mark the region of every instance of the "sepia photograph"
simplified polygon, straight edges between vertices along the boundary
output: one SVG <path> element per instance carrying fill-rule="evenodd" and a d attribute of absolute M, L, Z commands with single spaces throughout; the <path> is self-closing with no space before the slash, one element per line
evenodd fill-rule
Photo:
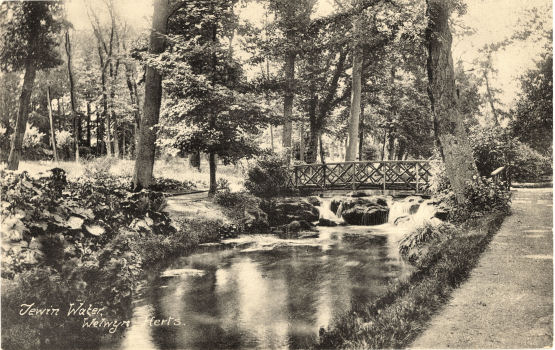
<path fill-rule="evenodd" d="M 553 349 L 553 1 L 545 0 L 0 0 L 0 350 L 391 349 Z"/>

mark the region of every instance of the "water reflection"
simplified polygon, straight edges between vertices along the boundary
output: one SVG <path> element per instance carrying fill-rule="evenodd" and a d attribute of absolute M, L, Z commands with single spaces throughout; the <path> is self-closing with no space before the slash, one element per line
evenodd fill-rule
<path fill-rule="evenodd" d="M 315 341 L 320 327 L 326 327 L 337 317 L 350 308 L 351 304 L 366 303 L 382 292 L 389 281 L 403 274 L 407 267 L 390 254 L 391 249 L 386 224 L 381 228 L 353 227 L 322 228 L 319 238 L 298 241 L 278 239 L 272 236 L 250 236 L 226 242 L 227 246 L 206 247 L 204 251 L 175 261 L 170 271 L 149 289 L 142 303 L 135 308 L 132 326 L 126 333 L 121 343 L 113 346 L 120 349 L 269 348 L 305 348 Z M 152 320 L 165 320 L 164 325 L 153 325 Z"/>

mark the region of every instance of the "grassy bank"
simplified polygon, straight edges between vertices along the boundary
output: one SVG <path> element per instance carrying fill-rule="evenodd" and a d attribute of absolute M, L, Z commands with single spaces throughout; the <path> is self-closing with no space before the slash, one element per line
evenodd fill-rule
<path fill-rule="evenodd" d="M 338 319 L 326 330 L 321 329 L 320 342 L 315 348 L 406 348 L 419 335 L 433 315 L 448 299 L 452 291 L 465 281 L 506 216 L 505 212 L 492 212 L 480 218 L 469 221 L 459 229 L 449 225 L 443 225 L 440 234 L 433 237 L 430 245 L 420 253 L 413 261 L 418 270 L 407 280 L 391 285 L 383 296 L 369 305 L 357 306 Z"/>
<path fill-rule="evenodd" d="M 125 327 L 120 327 L 114 333 L 104 328 L 83 328 L 85 315 L 65 315 L 70 303 L 79 303 L 105 309 L 101 317 L 111 322 L 129 319 L 133 294 L 140 281 L 152 270 L 162 265 L 172 257 L 189 253 L 201 243 L 217 241 L 234 228 L 219 219 L 191 218 L 172 220 L 164 210 L 165 199 L 161 193 L 152 191 L 128 192 L 128 178 L 111 176 L 107 171 L 100 171 L 90 176 L 91 169 L 85 168 L 82 176 L 69 177 L 61 170 L 50 172 L 41 177 L 32 177 L 25 173 L 1 172 L 2 204 L 1 208 L 2 226 L 2 344 L 4 349 L 67 348 L 93 348 L 105 339 L 120 336 Z M 24 316 L 20 314 L 22 304 L 45 308 L 60 308 L 60 314 L 52 316 Z"/>
<path fill-rule="evenodd" d="M 76 179 L 87 174 L 87 170 L 99 168 L 103 171 L 107 171 L 111 176 L 126 177 L 131 177 L 133 172 L 134 164 L 134 160 L 103 157 L 90 160 L 82 160 L 78 163 L 71 161 L 62 161 L 58 162 L 50 161 L 21 161 L 19 168 L 20 171 L 26 171 L 33 175 L 43 172 L 55 167 L 63 169 L 67 174 L 68 179 Z M 209 171 L 207 162 L 202 164 L 200 171 L 196 168 L 190 166 L 187 160 L 182 158 L 170 158 L 166 159 L 160 159 L 155 162 L 153 172 L 154 178 L 162 178 L 174 180 L 182 182 L 190 182 L 200 189 L 208 188 L 209 180 Z M 219 179 L 224 179 L 233 191 L 237 191 L 241 189 L 243 185 L 244 174 L 246 170 L 246 164 L 239 163 L 238 165 L 218 165 L 218 171 L 217 175 Z M 6 166 L 3 163 L 0 167 Z"/>

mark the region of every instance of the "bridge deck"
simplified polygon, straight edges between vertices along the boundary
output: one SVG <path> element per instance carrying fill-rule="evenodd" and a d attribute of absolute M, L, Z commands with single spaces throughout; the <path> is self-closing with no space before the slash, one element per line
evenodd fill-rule
<path fill-rule="evenodd" d="M 393 190 L 413 190 L 417 193 L 424 193 L 428 191 L 430 184 L 430 176 L 431 162 L 427 160 L 408 160 L 404 161 L 363 161 L 297 165 L 291 169 L 291 181 L 293 186 L 303 189 L 372 189 Z"/>

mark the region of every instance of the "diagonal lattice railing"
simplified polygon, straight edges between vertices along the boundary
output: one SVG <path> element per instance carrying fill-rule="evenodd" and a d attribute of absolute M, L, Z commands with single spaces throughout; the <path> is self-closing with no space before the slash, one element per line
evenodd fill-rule
<path fill-rule="evenodd" d="M 402 161 L 365 161 L 296 165 L 291 170 L 291 184 L 297 188 L 314 189 L 368 189 L 373 188 L 386 190 L 390 189 L 409 190 L 414 190 L 418 193 L 427 192 L 430 186 L 430 177 L 431 161 L 425 160 L 404 160 Z"/>

